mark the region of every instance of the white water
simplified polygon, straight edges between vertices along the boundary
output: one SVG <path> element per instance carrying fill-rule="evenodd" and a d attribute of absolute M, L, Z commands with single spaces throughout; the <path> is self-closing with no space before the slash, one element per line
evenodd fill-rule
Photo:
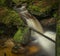
<path fill-rule="evenodd" d="M 51 56 L 55 56 L 55 43 L 52 42 L 42 36 L 35 32 L 34 33 L 32 36 L 36 39 L 34 42 L 37 43 L 41 46 L 42 46 L 43 49 Z M 52 37 L 54 41 L 56 37 L 55 36 L 56 34 L 54 32 L 46 31 L 44 34 L 48 36 L 52 39 Z M 51 33 L 53 34 L 50 34 Z"/>
<path fill-rule="evenodd" d="M 20 12 L 20 13 L 26 21 L 29 27 L 31 27 L 36 30 L 44 34 L 45 35 L 50 37 L 51 39 L 56 40 L 56 33 L 52 32 L 53 31 L 48 31 L 44 32 L 42 27 L 38 20 L 35 18 L 33 16 L 32 20 L 31 17 L 30 17 L 25 14 L 27 13 L 31 16 L 26 9 L 24 12 L 25 6 L 23 6 L 17 10 L 21 11 Z M 49 53 L 49 56 L 55 56 L 55 43 L 54 43 L 47 39 L 37 33 L 32 31 L 32 35 L 36 40 L 32 42 L 37 43 L 42 46 L 43 49 L 48 53 Z M 33 18 L 34 18 L 34 19 L 33 20 Z"/>

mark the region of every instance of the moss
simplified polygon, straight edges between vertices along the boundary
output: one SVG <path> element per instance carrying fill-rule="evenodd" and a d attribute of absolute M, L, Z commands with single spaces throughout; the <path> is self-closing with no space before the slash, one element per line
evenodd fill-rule
<path fill-rule="evenodd" d="M 58 17 L 57 24 L 57 56 L 60 56 L 60 17 L 58 15 L 57 19 Z"/>
<path fill-rule="evenodd" d="M 16 26 L 21 25 L 25 24 L 23 22 L 17 13 L 13 10 L 9 9 L 5 7 L 3 9 L 2 7 L 0 14 L 1 12 L 0 18 L 0 22 L 5 24 L 8 25 L 12 23 L 14 25 L 18 25 Z"/>
<path fill-rule="evenodd" d="M 42 14 L 46 14 L 46 11 L 48 16 L 48 12 L 51 11 L 52 8 L 57 8 L 55 7 L 56 3 L 55 5 L 56 1 L 54 0 L 55 1 L 50 1 L 50 2 L 47 0 L 40 0 L 42 1 L 36 0 L 38 1 L 34 0 L 32 0 L 34 1 L 30 3 L 27 8 L 28 8 L 28 9 L 31 13 L 35 15 L 39 15 L 40 16 Z"/>
<path fill-rule="evenodd" d="M 23 21 L 17 13 L 13 10 L 6 7 L 0 7 L 0 23 L 4 24 L 5 25 L 1 26 L 0 27 L 0 34 L 1 36 L 6 35 L 9 37 L 13 37 L 15 33 L 17 30 L 18 29 L 21 27 L 23 28 L 22 25 L 23 27 L 24 23 Z M 3 29 L 1 31 L 2 26 L 3 27 Z M 21 30 L 21 29 L 20 28 L 20 30 Z"/>
<path fill-rule="evenodd" d="M 3 35 L 8 36 L 8 39 L 9 37 L 13 37 L 16 42 L 22 42 L 23 39 L 23 37 L 22 37 L 24 35 L 24 33 L 26 33 L 27 32 L 27 27 L 24 27 L 24 23 L 23 20 L 20 18 L 20 15 L 18 15 L 18 13 L 12 9 L 11 9 L 5 6 L 0 7 L 0 23 L 3 23 L 4 25 L 3 26 L 0 26 L 1 28 L 0 28 L 0 35 L 1 35 L 1 37 L 3 37 L 4 38 L 4 36 Z M 2 27 L 4 28 L 1 30 Z M 5 26 L 7 26 L 5 27 Z M 17 29 L 16 29 L 17 28 Z M 14 36 L 14 37 L 13 36 Z"/>
<path fill-rule="evenodd" d="M 16 5 L 20 4 L 20 5 L 24 3 L 27 3 L 29 1 L 27 0 L 12 0 L 15 4 L 16 2 Z"/>
<path fill-rule="evenodd" d="M 26 27 L 23 29 L 24 28 L 19 28 L 17 32 L 15 33 L 14 38 L 14 42 L 20 43 L 24 41 L 26 39 L 24 37 L 27 32 L 27 31 L 30 29 Z M 26 38 L 27 38 L 27 37 L 26 36 Z"/>

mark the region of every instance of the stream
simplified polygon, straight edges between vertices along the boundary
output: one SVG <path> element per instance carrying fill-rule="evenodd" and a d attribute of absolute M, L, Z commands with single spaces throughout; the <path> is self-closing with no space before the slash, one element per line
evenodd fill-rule
<path fill-rule="evenodd" d="M 42 33 L 50 38 L 55 41 L 56 41 L 56 33 L 52 31 L 44 31 L 44 28 L 43 28 L 38 20 L 27 11 L 29 10 L 26 10 L 25 6 L 23 6 L 19 8 L 14 8 L 19 14 L 22 19 L 25 20 L 28 26 L 29 27 L 30 27 Z M 55 43 L 54 43 L 48 39 L 47 38 L 43 38 L 45 37 L 41 35 L 36 32 L 32 31 L 31 30 L 31 35 L 35 40 L 31 42 L 35 43 L 39 43 L 37 44 L 42 47 L 49 55 L 50 56 L 55 56 Z M 37 56 L 39 56 L 38 54 Z"/>

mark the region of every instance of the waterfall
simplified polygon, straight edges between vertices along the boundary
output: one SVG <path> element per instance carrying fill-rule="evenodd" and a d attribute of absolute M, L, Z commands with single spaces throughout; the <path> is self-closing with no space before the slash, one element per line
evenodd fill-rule
<path fill-rule="evenodd" d="M 26 21 L 28 26 L 35 29 L 36 30 L 42 33 L 43 33 L 43 29 L 39 21 L 33 16 L 28 12 L 29 11 L 25 9 L 25 6 L 21 6 L 23 7 L 17 9 L 17 10 L 20 15 L 21 18 L 22 16 L 22 19 Z"/>
<path fill-rule="evenodd" d="M 26 20 L 28 26 L 42 33 L 47 36 L 49 36 L 49 38 L 54 39 L 52 40 L 56 41 L 56 33 L 51 31 L 45 31 L 45 33 L 39 21 L 33 16 L 27 11 L 29 10 L 26 10 L 25 6 L 20 7 L 22 8 L 18 8 L 16 9 L 20 15 L 21 15 L 22 19 Z M 33 31 L 32 30 L 32 35 L 36 40 L 32 42 L 37 43 L 41 46 L 42 46 L 42 47 L 49 55 L 50 56 L 55 56 L 55 43 L 54 43 L 47 39 L 37 33 Z"/>
<path fill-rule="evenodd" d="M 50 56 L 55 56 L 55 43 L 54 43 L 47 39 L 35 32 L 34 32 L 32 36 L 36 39 L 36 40 L 32 42 L 37 43 L 41 46 L 42 46 L 42 47 L 49 55 Z M 43 34 L 47 36 L 48 36 L 52 39 L 55 40 L 56 36 L 55 38 L 56 34 L 56 33 L 49 31 L 47 31 Z M 53 34 L 50 34 L 51 33 Z"/>

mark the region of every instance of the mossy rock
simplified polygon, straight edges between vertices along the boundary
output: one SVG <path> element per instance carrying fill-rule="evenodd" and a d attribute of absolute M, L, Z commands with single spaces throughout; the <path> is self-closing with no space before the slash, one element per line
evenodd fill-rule
<path fill-rule="evenodd" d="M 17 30 L 18 28 L 22 27 L 23 29 L 22 25 L 23 27 L 24 23 L 23 21 L 17 13 L 13 10 L 6 7 L 0 7 L 0 23 L 4 25 L 4 26 L 1 26 L 0 28 L 0 35 L 1 33 L 3 37 L 4 34 L 7 34 L 9 36 L 13 36 Z M 3 27 L 4 27 L 2 30 L 1 29 Z"/>
<path fill-rule="evenodd" d="M 18 4 L 22 5 L 23 3 L 27 3 L 27 8 L 31 14 L 37 15 L 40 16 L 46 16 L 50 14 L 48 13 L 50 13 L 52 9 L 56 9 L 57 5 L 57 1 L 55 0 L 28 0 L 30 1 L 26 0 L 11 0 L 12 3 L 13 1 L 17 6 Z M 3 0 L 3 3 L 2 1 L 2 0 L 1 0 L 0 4 L 1 2 L 1 5 L 6 5 L 7 7 L 6 3 L 9 3 L 5 0 Z M 10 1 L 10 0 L 9 0 L 9 1 Z"/>
<path fill-rule="evenodd" d="M 4 35 L 4 32 L 7 33 L 9 36 L 11 35 L 13 37 L 14 36 L 14 38 L 17 42 L 21 42 L 23 38 L 24 39 L 23 37 L 21 37 L 25 35 L 25 33 L 27 32 L 28 28 L 24 26 L 24 23 L 23 20 L 20 18 L 20 15 L 17 14 L 17 12 L 14 11 L 15 11 L 6 7 L 0 7 L 0 10 L 1 12 L 0 12 L 0 23 L 4 24 L 3 26 L 6 28 L 6 30 L 4 28 L 2 30 L 0 29 L 0 34 L 2 34 L 2 37 L 4 38 L 3 35 Z M 15 30 L 15 28 L 12 27 L 16 26 L 17 29 Z M 4 26 L 4 25 L 6 25 Z M 11 34 L 11 33 L 13 33 Z M 5 26 L 6 26 L 6 27 Z M 16 33 L 16 34 L 15 34 Z M 25 40 L 26 40 L 26 39 Z"/>
<path fill-rule="evenodd" d="M 1 10 L 0 15 L 0 23 L 5 23 L 3 24 L 10 25 L 12 23 L 14 25 L 18 25 L 16 26 L 21 25 L 25 24 L 24 23 L 18 14 L 13 10 L 9 9 L 5 7 L 1 8 L 0 7 L 0 12 Z"/>
<path fill-rule="evenodd" d="M 56 8 L 56 0 L 35 0 L 28 5 L 28 9 L 30 12 L 31 13 L 35 15 L 40 15 L 38 16 L 42 15 L 44 16 L 48 15 L 48 13 L 53 9 L 51 8 Z"/>
<path fill-rule="evenodd" d="M 15 32 L 14 38 L 13 38 L 15 43 L 25 44 L 29 42 L 30 40 L 30 32 L 28 27 L 24 27 L 26 28 L 19 28 L 16 33 Z"/>

